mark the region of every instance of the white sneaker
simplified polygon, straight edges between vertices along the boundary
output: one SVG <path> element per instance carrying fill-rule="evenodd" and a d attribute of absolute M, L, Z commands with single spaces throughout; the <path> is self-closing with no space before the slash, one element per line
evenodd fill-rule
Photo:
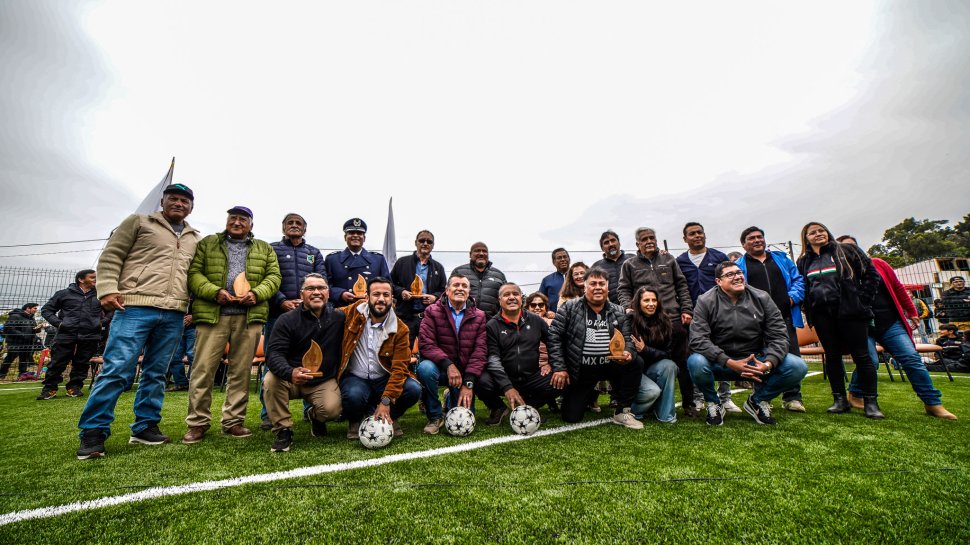
<path fill-rule="evenodd" d="M 789 401 L 783 402 L 783 407 L 787 410 L 792 412 L 796 412 L 805 413 L 806 409 L 801 400 L 793 400 Z"/>
<path fill-rule="evenodd" d="M 705 408 L 705 402 L 703 398 L 695 398 L 693 401 L 694 406 L 696 411 L 700 412 L 704 410 Z"/>
<path fill-rule="evenodd" d="M 638 430 L 643 428 L 643 423 L 635 418 L 633 414 L 631 413 L 629 408 L 625 408 L 622 412 L 616 413 L 613 417 L 613 423 L 624 426 L 631 429 L 636 429 Z"/>
<path fill-rule="evenodd" d="M 721 405 L 724 411 L 731 413 L 743 413 L 742 409 L 738 406 L 730 399 L 729 399 Z"/>

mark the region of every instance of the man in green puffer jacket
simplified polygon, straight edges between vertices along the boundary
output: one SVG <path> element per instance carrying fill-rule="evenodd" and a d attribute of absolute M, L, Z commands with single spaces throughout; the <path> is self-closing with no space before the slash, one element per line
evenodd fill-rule
<path fill-rule="evenodd" d="M 251 431 L 244 426 L 248 397 L 251 366 L 269 310 L 268 302 L 280 287 L 281 277 L 276 253 L 268 243 L 254 238 L 251 232 L 253 216 L 251 209 L 236 205 L 228 211 L 226 230 L 222 233 L 206 236 L 198 245 L 188 275 L 189 288 L 195 296 L 192 306 L 193 321 L 197 329 L 196 355 L 190 380 L 188 412 L 186 419 L 188 430 L 181 440 L 186 444 L 201 442 L 210 425 L 212 389 L 216 372 L 228 343 L 229 364 L 225 401 L 223 407 L 221 425 L 223 433 L 236 438 L 250 437 Z"/>

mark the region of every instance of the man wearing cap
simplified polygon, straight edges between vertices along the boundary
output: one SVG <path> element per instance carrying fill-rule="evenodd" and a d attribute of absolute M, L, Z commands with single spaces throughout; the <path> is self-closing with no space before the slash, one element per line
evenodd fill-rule
<path fill-rule="evenodd" d="M 79 460 L 105 456 L 104 443 L 110 433 L 116 403 L 128 383 L 133 380 L 140 355 L 144 352 L 140 382 L 134 403 L 135 420 L 131 427 L 131 443 L 155 445 L 168 442 L 169 438 L 159 431 L 168 363 L 183 331 L 183 319 L 188 307 L 187 274 L 200 234 L 184 221 L 195 205 L 193 192 L 184 184 L 174 184 L 164 188 L 160 211 L 145 215 L 132 214 L 113 232 L 100 256 L 96 273 L 96 288 L 105 311 L 115 311 L 110 335 L 103 355 L 104 363 L 79 420 L 80 446 L 76 454 Z"/>
<path fill-rule="evenodd" d="M 250 371 L 263 326 L 269 314 L 269 300 L 276 294 L 282 279 L 276 254 L 271 245 L 252 236 L 253 214 L 248 207 L 236 206 L 229 209 L 225 231 L 205 237 L 200 241 L 189 271 L 189 286 L 195 296 L 192 306 L 193 321 L 197 330 L 196 357 L 190 380 L 187 422 L 188 430 L 181 440 L 184 444 L 201 442 L 210 425 L 211 417 L 210 409 L 214 377 L 228 343 L 228 361 L 226 394 L 221 423 L 223 434 L 239 438 L 248 437 L 252 434 L 244 425 L 248 399 Z M 250 285 L 248 292 L 238 292 L 241 283 Z"/>
<path fill-rule="evenodd" d="M 331 253 L 325 258 L 325 267 L 327 279 L 332 291 L 331 297 L 336 306 L 347 305 L 356 299 L 352 289 L 360 274 L 366 281 L 373 277 L 389 277 L 390 273 L 385 259 L 380 253 L 364 250 L 363 245 L 366 238 L 367 225 L 361 218 L 353 218 L 346 221 L 343 226 L 344 236 L 347 246 L 344 250 Z"/>
<path fill-rule="evenodd" d="M 319 249 L 307 243 L 304 237 L 307 225 L 306 220 L 299 214 L 290 212 L 284 217 L 282 223 L 283 240 L 270 243 L 280 264 L 281 284 L 279 289 L 269 302 L 269 316 L 263 331 L 264 339 L 268 340 L 277 318 L 284 313 L 297 308 L 302 302 L 300 288 L 304 277 L 311 272 L 325 275 L 324 259 Z M 261 429 L 268 430 L 272 427 L 265 405 L 263 390 L 260 389 L 259 396 L 261 407 Z"/>
<path fill-rule="evenodd" d="M 966 329 L 970 328 L 970 289 L 967 289 L 964 277 L 960 276 L 954 276 L 950 278 L 950 288 L 944 291 L 941 297 L 948 322 L 955 325 L 960 329 Z"/>

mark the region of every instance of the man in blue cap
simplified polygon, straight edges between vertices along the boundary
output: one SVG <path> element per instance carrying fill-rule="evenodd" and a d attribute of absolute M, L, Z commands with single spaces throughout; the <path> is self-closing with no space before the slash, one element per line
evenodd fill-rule
<path fill-rule="evenodd" d="M 346 221 L 343 226 L 344 236 L 347 246 L 344 250 L 331 253 L 325 258 L 325 267 L 327 280 L 331 290 L 331 297 L 337 307 L 346 305 L 354 301 L 353 287 L 360 274 L 366 281 L 374 277 L 389 277 L 390 273 L 385 259 L 380 253 L 364 250 L 363 245 L 366 237 L 367 225 L 361 218 L 353 218 Z"/>

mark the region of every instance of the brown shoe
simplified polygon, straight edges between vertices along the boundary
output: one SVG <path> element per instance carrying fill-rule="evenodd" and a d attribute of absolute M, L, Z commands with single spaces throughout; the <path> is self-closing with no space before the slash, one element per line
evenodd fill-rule
<path fill-rule="evenodd" d="M 440 417 L 429 421 L 423 429 L 423 433 L 427 434 L 434 435 L 438 434 L 440 429 L 444 423 L 444 419 Z"/>
<path fill-rule="evenodd" d="M 959 418 L 957 416 L 947 410 L 941 405 L 925 405 L 925 410 L 928 415 L 943 419 L 950 420 L 956 420 Z"/>
<path fill-rule="evenodd" d="M 238 438 L 246 438 L 251 436 L 253 432 L 240 424 L 236 424 L 227 429 L 223 429 L 223 434 Z"/>
<path fill-rule="evenodd" d="M 847 393 L 847 399 L 851 407 L 858 409 L 864 409 L 864 402 L 863 398 L 857 397 L 851 393 Z"/>
<path fill-rule="evenodd" d="M 181 439 L 182 444 L 194 444 L 202 441 L 208 428 L 207 426 L 191 426 Z"/>
<path fill-rule="evenodd" d="M 404 435 L 403 429 L 398 421 L 393 422 L 393 436 L 396 437 L 400 437 Z"/>

